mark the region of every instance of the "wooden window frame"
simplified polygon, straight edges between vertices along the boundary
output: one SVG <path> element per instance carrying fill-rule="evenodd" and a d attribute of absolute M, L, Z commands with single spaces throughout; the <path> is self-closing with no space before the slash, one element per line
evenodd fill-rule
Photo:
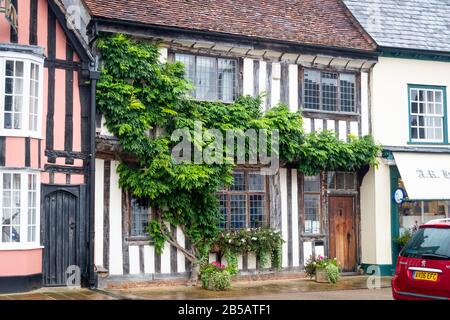
<path fill-rule="evenodd" d="M 218 59 L 222 59 L 235 60 L 236 64 L 234 84 L 234 90 L 235 92 L 233 101 L 223 101 L 218 99 L 214 100 L 200 100 L 193 96 L 192 96 L 196 101 L 205 102 L 220 102 L 226 104 L 230 104 L 234 103 L 239 96 L 242 95 L 243 73 L 243 59 L 238 57 L 230 56 L 218 53 L 216 54 L 208 52 L 209 53 L 199 53 L 197 49 L 195 52 L 188 49 L 185 48 L 181 49 L 168 49 L 168 62 L 172 63 L 176 63 L 175 55 L 180 54 L 191 55 L 195 57 L 195 64 L 198 56 L 199 57 L 214 58 L 216 61 L 216 66 L 218 69 Z M 216 83 L 218 84 L 218 79 L 216 79 Z M 196 69 L 194 65 L 194 70 Z M 195 80 L 194 85 L 195 87 Z"/>
<path fill-rule="evenodd" d="M 301 111 L 309 113 L 322 113 L 327 114 L 340 115 L 359 116 L 361 107 L 361 96 L 360 92 L 361 88 L 360 81 L 361 80 L 360 73 L 353 71 L 348 71 L 338 70 L 331 68 L 326 68 L 320 69 L 299 67 L 299 94 L 301 91 L 301 95 L 299 100 Z M 315 71 L 320 73 L 320 77 L 324 73 L 334 73 L 338 75 L 337 82 L 338 80 L 337 91 L 337 102 L 336 111 L 323 110 L 322 84 L 321 81 L 319 87 L 320 91 L 319 98 L 319 109 L 313 109 L 305 108 L 305 71 Z M 355 99 L 354 112 L 345 111 L 341 111 L 341 91 L 340 80 L 342 74 L 346 74 L 355 76 L 355 93 L 354 91 Z"/>
<path fill-rule="evenodd" d="M 301 199 L 301 205 L 300 207 L 302 212 L 301 217 L 301 235 L 305 237 L 315 237 L 322 236 L 324 228 L 322 219 L 323 217 L 323 196 L 322 192 L 323 188 L 323 173 L 319 173 L 319 191 L 315 191 L 313 192 L 309 191 L 305 191 L 305 174 L 300 174 L 301 178 L 300 181 L 301 193 L 299 198 Z M 306 219 L 305 202 L 305 195 L 319 195 L 318 219 L 320 226 L 319 233 L 308 233 L 305 231 L 306 227 L 305 223 Z"/>
<path fill-rule="evenodd" d="M 226 195 L 226 217 L 225 226 L 224 230 L 231 231 L 244 229 L 251 228 L 250 223 L 250 196 L 257 195 L 264 195 L 264 212 L 263 225 L 260 227 L 265 227 L 269 226 L 270 221 L 269 196 L 269 185 L 268 176 L 262 175 L 263 179 L 263 183 L 264 191 L 249 191 L 249 175 L 253 173 L 259 173 L 259 170 L 245 169 L 236 169 L 233 173 L 237 174 L 240 173 L 244 173 L 244 191 L 238 191 L 230 190 L 230 187 L 227 188 L 218 192 L 217 191 L 217 195 Z M 243 228 L 231 229 L 231 195 L 245 195 L 246 199 L 245 218 L 245 225 Z"/>

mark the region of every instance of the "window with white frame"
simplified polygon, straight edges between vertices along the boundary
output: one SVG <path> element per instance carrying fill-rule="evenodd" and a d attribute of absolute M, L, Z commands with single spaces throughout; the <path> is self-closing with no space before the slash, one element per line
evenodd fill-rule
<path fill-rule="evenodd" d="M 13 55 L 9 52 L 7 56 L 0 55 L 0 132 L 4 135 L 34 136 L 38 137 L 40 134 L 40 118 L 42 99 L 42 62 L 26 55 Z"/>
<path fill-rule="evenodd" d="M 304 73 L 303 93 L 304 97 L 304 110 L 314 110 L 332 112 L 342 112 L 353 113 L 357 112 L 356 107 L 356 78 L 355 74 L 331 72 L 306 69 Z"/>
<path fill-rule="evenodd" d="M 445 110 L 446 106 L 445 97 L 445 88 L 440 87 L 422 86 L 409 86 L 409 98 L 410 104 L 409 108 L 410 118 L 410 140 L 413 142 L 420 142 L 443 143 L 447 141 L 445 126 Z"/>
<path fill-rule="evenodd" d="M 0 174 L 0 188 L 1 192 L 0 203 L 1 212 L 0 227 L 1 232 L 0 243 L 0 247 L 15 245 L 23 243 L 39 243 L 38 230 L 38 219 L 39 215 L 38 202 L 38 174 L 29 172 L 11 171 L 2 171 Z"/>
<path fill-rule="evenodd" d="M 185 67 L 185 74 L 186 78 L 190 79 L 194 87 L 192 96 L 198 100 L 205 101 L 220 101 L 228 103 L 234 101 L 237 96 L 237 60 L 204 56 L 200 56 L 189 54 L 175 53 L 175 61 L 183 63 Z"/>

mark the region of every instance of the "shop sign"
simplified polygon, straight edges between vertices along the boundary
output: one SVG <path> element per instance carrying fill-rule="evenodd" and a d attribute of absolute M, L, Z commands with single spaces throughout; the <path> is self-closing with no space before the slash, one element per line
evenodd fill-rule
<path fill-rule="evenodd" d="M 15 31 L 17 34 L 18 22 L 18 15 L 17 10 L 11 2 L 11 0 L 0 0 L 0 12 L 3 12 L 7 21 L 8 21 L 11 26 Z"/>
<path fill-rule="evenodd" d="M 403 203 L 406 197 L 406 193 L 404 189 L 400 188 L 397 188 L 394 193 L 394 201 L 398 204 L 399 204 Z"/>

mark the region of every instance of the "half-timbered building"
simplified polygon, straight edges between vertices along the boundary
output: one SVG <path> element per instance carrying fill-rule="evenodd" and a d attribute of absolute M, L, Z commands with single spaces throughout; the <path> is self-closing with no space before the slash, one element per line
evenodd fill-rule
<path fill-rule="evenodd" d="M 124 33 L 140 39 L 161 43 L 160 54 L 164 61 L 182 61 L 187 68 L 186 75 L 196 85 L 193 94 L 196 99 L 230 102 L 240 95 L 256 95 L 266 92 L 262 108 L 267 109 L 281 102 L 287 104 L 292 111 L 302 110 L 305 131 L 333 130 L 340 139 L 347 140 L 349 135 L 362 136 L 370 133 L 369 110 L 369 72 L 377 60 L 375 45 L 348 13 L 339 0 L 293 1 L 218 1 L 127 1 L 85 0 L 91 21 L 87 32 L 94 47 L 96 38 L 101 33 Z M 221 212 L 226 216 L 225 229 L 249 228 L 265 224 L 281 231 L 284 239 L 282 265 L 284 271 L 302 271 L 309 256 L 321 254 L 338 257 L 345 271 L 355 271 L 360 261 L 360 183 L 365 172 L 323 172 L 316 176 L 306 176 L 295 168 L 283 166 L 275 176 L 261 176 L 253 169 L 237 167 L 234 173 L 234 185 L 218 194 Z M 116 169 L 119 163 L 116 145 L 117 139 L 110 134 L 100 116 L 97 123 L 96 195 L 95 206 L 95 265 L 105 271 L 109 280 L 150 280 L 187 275 L 187 263 L 182 253 L 167 243 L 162 255 L 156 254 L 153 245 L 144 230 L 152 209 L 145 202 L 120 189 Z M 239 269 L 242 274 L 251 274 L 262 268 L 253 254 L 239 256 Z M 181 230 L 173 229 L 179 243 L 187 243 Z M 211 260 L 217 257 L 211 254 Z"/>
<path fill-rule="evenodd" d="M 94 279 L 93 262 L 89 255 L 92 247 L 88 205 L 89 157 L 93 150 L 90 137 L 90 111 L 93 107 L 91 97 L 91 73 L 93 58 L 88 53 L 80 35 L 66 20 L 65 10 L 59 1 L 48 0 L 1 0 L 0 5 L 0 224 L 0 292 L 23 291 L 42 286 L 64 286 L 72 276 L 85 284 Z"/>

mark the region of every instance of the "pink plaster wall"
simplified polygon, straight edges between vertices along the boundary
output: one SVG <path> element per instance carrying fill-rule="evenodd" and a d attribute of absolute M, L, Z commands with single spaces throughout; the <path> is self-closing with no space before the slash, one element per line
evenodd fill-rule
<path fill-rule="evenodd" d="M 24 155 L 25 149 L 25 142 L 24 138 L 20 137 L 6 137 L 6 144 L 5 149 L 6 147 L 5 165 L 8 167 L 25 167 L 25 159 Z"/>
<path fill-rule="evenodd" d="M 18 1 L 18 35 L 18 43 L 21 44 L 25 44 L 25 45 L 29 44 L 29 36 L 30 14 L 30 6 L 29 1 Z"/>
<path fill-rule="evenodd" d="M 74 72 L 73 85 L 73 95 L 74 99 L 73 106 L 73 126 L 74 130 L 73 139 L 73 151 L 81 151 L 81 105 L 79 92 L 78 79 L 78 72 Z M 84 134 L 88 134 L 86 131 Z"/>
<path fill-rule="evenodd" d="M 9 42 L 10 40 L 10 26 L 6 19 L 4 18 L 3 14 L 0 14 L 0 42 L 5 43 Z"/>
<path fill-rule="evenodd" d="M 60 69 L 56 69 L 55 74 L 56 79 L 55 82 L 55 96 L 54 119 L 54 150 L 64 150 L 64 145 L 65 111 L 65 70 Z"/>
<path fill-rule="evenodd" d="M 5 276 L 20 276 L 37 274 L 42 273 L 42 249 L 38 249 L 28 250 L 4 250 L 0 251 L 0 277 Z"/>
<path fill-rule="evenodd" d="M 41 1 L 38 1 L 38 25 L 37 23 L 38 29 L 37 33 L 38 35 L 38 45 L 41 47 L 45 48 L 45 53 L 47 56 L 47 26 L 48 14 L 47 9 L 48 11 L 48 6 L 47 1 L 43 0 L 39 0 Z"/>

